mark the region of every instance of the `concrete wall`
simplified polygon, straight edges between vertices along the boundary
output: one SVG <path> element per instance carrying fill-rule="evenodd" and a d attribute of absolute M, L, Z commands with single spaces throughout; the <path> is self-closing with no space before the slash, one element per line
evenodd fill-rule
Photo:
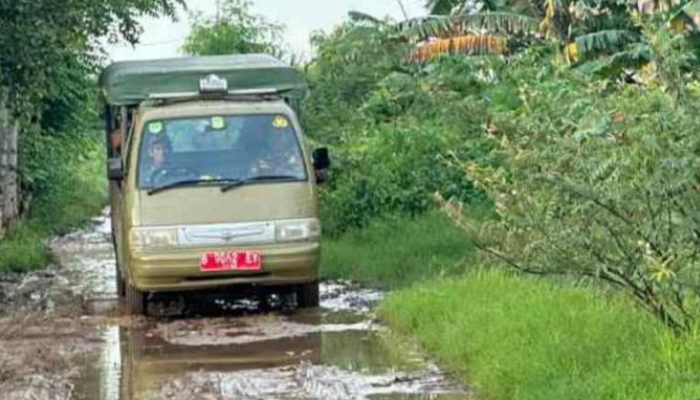
<path fill-rule="evenodd" d="M 18 129 L 18 125 L 12 116 L 6 103 L 6 93 L 0 89 L 0 238 L 4 235 L 9 226 L 17 219 L 19 211 L 19 193 L 17 169 Z"/>

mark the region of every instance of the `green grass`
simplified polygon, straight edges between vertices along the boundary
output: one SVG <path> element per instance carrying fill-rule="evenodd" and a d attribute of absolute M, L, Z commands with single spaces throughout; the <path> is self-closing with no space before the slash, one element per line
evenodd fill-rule
<path fill-rule="evenodd" d="M 22 223 L 14 228 L 4 240 L 0 241 L 0 272 L 12 271 L 17 272 L 39 269 L 46 265 L 50 258 L 47 250 L 44 244 L 45 235 L 43 231 L 35 226 L 26 223 Z"/>
<path fill-rule="evenodd" d="M 700 334 L 694 333 L 679 337 L 673 336 L 655 320 L 633 307 L 624 299 L 605 298 L 589 288 L 556 285 L 542 280 L 519 278 L 496 272 L 479 272 L 454 280 L 445 280 L 421 285 L 393 294 L 382 304 L 380 313 L 395 329 L 414 337 L 445 364 L 455 370 L 467 384 L 475 386 L 480 398 L 496 400 L 610 399 L 621 400 L 690 400 L 700 398 Z"/>
<path fill-rule="evenodd" d="M 32 210 L 28 218 L 14 227 L 0 243 L 0 272 L 24 272 L 43 268 L 50 260 L 50 254 L 45 244 L 46 239 L 54 235 L 64 234 L 84 224 L 102 210 L 107 202 L 107 185 L 104 169 L 104 153 L 97 147 L 86 157 L 75 161 L 72 169 L 73 173 L 49 192 L 40 194 L 32 205 Z"/>
<path fill-rule="evenodd" d="M 463 267 L 473 255 L 474 251 L 459 229 L 437 210 L 413 219 L 405 218 L 385 219 L 375 222 L 365 230 L 349 232 L 337 239 L 332 239 L 324 241 L 322 268 L 324 279 L 350 279 L 368 285 L 389 288 L 404 286 L 430 277 L 455 275 L 464 271 Z"/>

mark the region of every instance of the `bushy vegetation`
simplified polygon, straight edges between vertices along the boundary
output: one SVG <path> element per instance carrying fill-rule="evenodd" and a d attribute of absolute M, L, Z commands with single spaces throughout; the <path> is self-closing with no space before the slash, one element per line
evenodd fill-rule
<path fill-rule="evenodd" d="M 44 243 L 53 236 L 64 234 L 82 225 L 96 215 L 105 207 L 107 199 L 107 185 L 105 171 L 105 157 L 101 131 L 93 131 L 92 136 L 85 137 L 74 145 L 81 147 L 75 154 L 67 153 L 60 155 L 59 151 L 66 148 L 64 144 L 54 137 L 36 138 L 32 146 L 23 146 L 24 151 L 37 151 L 31 156 L 30 160 L 43 160 L 47 164 L 35 166 L 46 175 L 35 178 L 34 184 L 39 186 L 42 190 L 35 190 L 29 213 L 0 243 L 0 272 L 10 271 L 21 272 L 43 268 L 50 259 L 50 255 Z M 45 169 L 46 165 L 57 165 L 49 171 Z M 28 170 L 23 176 L 34 176 Z"/>
<path fill-rule="evenodd" d="M 51 0 L 0 0 L 0 14 L 2 18 L 0 26 L 0 86 L 8 89 L 14 112 L 22 118 L 22 122 L 35 121 L 46 108 L 70 99 L 85 89 L 83 85 L 84 77 L 96 71 L 102 61 L 100 40 L 116 41 L 123 39 L 131 43 L 137 43 L 143 29 L 138 20 L 142 16 L 175 15 L 176 6 L 184 5 L 184 0 L 108 0 L 97 2 L 88 2 L 80 0 L 65 0 L 58 2 Z"/>
<path fill-rule="evenodd" d="M 99 213 L 106 206 L 107 188 L 105 165 L 104 134 L 101 129 L 99 115 L 94 111 L 96 83 L 83 77 L 83 92 L 81 96 L 57 99 L 44 110 L 39 123 L 26 125 L 19 138 L 20 163 L 19 170 L 24 196 L 23 206 L 25 210 L 24 218 L 0 243 L 0 271 L 27 271 L 44 267 L 49 260 L 49 254 L 44 242 L 52 236 L 64 234 L 81 225 Z"/>
<path fill-rule="evenodd" d="M 434 198 L 444 199 L 443 205 L 483 253 L 527 273 L 584 277 L 626 292 L 646 310 L 674 329 L 689 329 L 698 311 L 698 229 L 695 216 L 698 200 L 696 113 L 698 90 L 694 80 L 694 36 L 673 24 L 678 14 L 651 13 L 633 18 L 628 11 L 616 10 L 613 17 L 626 27 L 634 26 L 641 67 L 623 62 L 632 50 L 613 46 L 584 58 L 566 60 L 563 26 L 575 26 L 581 36 L 602 29 L 595 19 L 558 21 L 555 8 L 533 13 L 542 20 L 541 29 L 559 32 L 552 38 L 543 33 L 542 41 L 527 41 L 509 57 L 467 56 L 446 50 L 415 62 L 415 37 L 443 37 L 478 29 L 472 23 L 496 29 L 513 25 L 487 20 L 492 17 L 464 10 L 444 18 L 431 18 L 399 24 L 358 16 L 329 35 L 317 37 L 319 56 L 308 69 L 314 93 L 306 104 L 304 114 L 310 134 L 316 141 L 331 145 L 338 161 L 333 178 L 322 194 L 322 216 L 327 233 L 338 235 L 348 229 L 362 228 L 386 214 L 417 216 L 429 210 Z M 475 203 L 480 210 L 485 198 L 494 202 L 497 219 L 474 222 L 470 209 Z M 378 48 L 390 48 L 385 52 L 373 52 Z"/>
<path fill-rule="evenodd" d="M 76 67 L 72 72 L 71 91 L 46 97 L 42 100 L 33 120 L 29 117 L 33 113 L 19 114 L 21 130 L 19 137 L 19 171 L 21 187 L 23 192 L 23 219 L 0 243 L 0 271 L 28 271 L 44 267 L 51 257 L 44 243 L 52 236 L 64 234 L 81 225 L 99 213 L 106 206 L 107 188 L 105 166 L 104 133 L 98 108 L 96 81 L 91 76 L 79 74 L 82 69 Z"/>
<path fill-rule="evenodd" d="M 143 30 L 137 19 L 144 16 L 174 15 L 177 7 L 185 3 L 181 0 L 157 0 L 135 1 L 111 0 L 96 2 L 69 0 L 56 2 L 49 0 L 0 0 L 0 95 L 7 95 L 9 112 L 19 125 L 19 167 L 23 218 L 0 244 L 0 271 L 13 270 L 21 271 L 42 267 L 48 258 L 43 242 L 48 236 L 67 232 L 96 214 L 105 205 L 104 140 L 98 103 L 96 78 L 104 61 L 100 45 L 105 41 L 125 40 L 134 44 Z"/>
<path fill-rule="evenodd" d="M 106 157 L 102 140 L 93 141 L 87 140 L 83 143 L 86 147 L 83 153 L 65 161 L 70 169 L 58 182 L 37 196 L 34 205 L 29 214 L 30 220 L 38 222 L 45 230 L 53 234 L 65 234 L 97 215 L 103 210 L 107 203 L 107 193 L 108 185 L 105 172 L 105 161 Z M 101 140 L 102 132 L 95 132 Z"/>
<path fill-rule="evenodd" d="M 315 37 L 320 57 L 308 68 L 313 95 L 305 102 L 302 115 L 309 135 L 314 142 L 330 146 L 335 162 L 332 179 L 322 193 L 322 213 L 325 232 L 334 236 L 350 229 L 365 227 L 371 220 L 390 214 L 419 215 L 431 209 L 433 192 L 440 190 L 461 201 L 485 201 L 459 168 L 450 167 L 458 159 L 480 159 L 490 145 L 481 134 L 482 119 L 487 106 L 486 99 L 475 100 L 470 93 L 481 93 L 484 84 L 475 73 L 474 64 L 466 60 L 446 60 L 429 71 L 405 70 L 399 57 L 401 42 L 394 43 L 390 32 L 350 22 L 329 35 Z"/>
<path fill-rule="evenodd" d="M 635 399 L 682 400 L 697 398 L 700 394 L 700 337 L 695 330 L 684 336 L 673 335 L 657 320 L 642 312 L 632 311 L 626 299 L 603 297 L 590 287 L 562 287 L 542 280 L 526 279 L 493 272 L 472 273 L 461 279 L 433 282 L 391 295 L 382 305 L 381 314 L 395 328 L 414 337 L 441 360 L 477 389 L 480 397 L 503 400 L 602 399 L 631 400 Z"/>
<path fill-rule="evenodd" d="M 469 274 L 461 280 L 424 283 L 390 297 L 381 310 L 385 318 L 404 332 L 410 333 L 479 388 L 485 398 L 504 399 L 683 399 L 697 397 L 699 291 L 698 256 L 698 143 L 697 31 L 686 24 L 692 12 L 688 4 L 634 10 L 613 2 L 556 3 L 430 1 L 442 15 L 397 24 L 360 15 L 332 33 L 318 38 L 319 58 L 308 68 L 314 91 L 303 116 L 315 141 L 331 145 L 338 160 L 333 179 L 323 192 L 323 225 L 342 238 L 327 245 L 325 266 L 332 276 L 408 277 L 403 283 L 426 277 L 404 263 L 383 259 L 384 268 L 352 255 L 412 242 L 389 234 L 374 222 L 388 215 L 415 216 L 428 212 L 435 198 L 494 270 L 510 269 L 513 273 Z M 417 222 L 430 217 L 418 217 L 411 223 L 426 234 L 400 252 L 402 260 L 421 260 L 431 248 L 419 248 L 418 243 L 430 243 L 437 233 Z M 454 254 L 469 255 L 473 247 L 454 243 Z M 483 205 L 491 201 L 494 215 L 483 219 Z"/>
<path fill-rule="evenodd" d="M 464 221 L 463 226 L 481 250 L 522 271 L 544 274 L 564 274 L 590 277 L 630 293 L 644 308 L 672 327 L 688 329 L 697 311 L 698 258 L 698 214 L 700 203 L 698 192 L 698 141 L 697 100 L 693 88 L 685 88 L 682 100 L 659 86 L 663 80 L 643 86 L 604 84 L 569 71 L 550 68 L 545 77 L 535 81 L 531 60 L 524 59 L 525 64 L 515 63 L 517 76 L 522 77 L 521 96 L 522 106 L 496 114 L 491 122 L 494 141 L 499 146 L 492 155 L 500 157 L 501 164 L 496 168 L 464 163 L 470 177 L 494 199 L 499 218 L 478 225 Z"/>

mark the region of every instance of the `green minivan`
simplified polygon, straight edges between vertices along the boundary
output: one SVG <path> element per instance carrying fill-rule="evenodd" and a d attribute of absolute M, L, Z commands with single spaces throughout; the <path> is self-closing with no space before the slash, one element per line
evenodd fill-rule
<path fill-rule="evenodd" d="M 319 300 L 319 270 L 321 247 L 321 228 L 318 216 L 317 187 L 331 165 L 327 149 L 308 150 L 295 108 L 307 91 L 306 81 L 300 72 L 267 55 L 200 57 L 153 61 L 116 63 L 106 69 L 100 80 L 106 108 L 108 163 L 112 227 L 117 263 L 117 289 L 132 314 L 146 314 L 149 296 L 153 293 L 199 291 L 216 289 L 234 293 L 254 289 L 263 293 L 275 290 L 296 294 L 297 305 L 302 308 L 318 306 Z"/>

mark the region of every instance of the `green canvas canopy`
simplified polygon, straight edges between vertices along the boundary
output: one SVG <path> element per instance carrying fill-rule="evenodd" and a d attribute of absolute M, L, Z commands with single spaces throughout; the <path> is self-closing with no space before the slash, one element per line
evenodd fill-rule
<path fill-rule="evenodd" d="M 174 95 L 186 93 L 198 93 L 200 88 L 200 80 L 212 74 L 228 81 L 228 91 L 265 90 L 275 90 L 290 98 L 300 98 L 306 94 L 308 87 L 302 73 L 271 56 L 262 54 L 244 55 L 197 57 L 145 61 L 121 62 L 110 65 L 103 73 L 99 81 L 107 103 L 115 106 L 136 105 L 157 95 Z"/>

